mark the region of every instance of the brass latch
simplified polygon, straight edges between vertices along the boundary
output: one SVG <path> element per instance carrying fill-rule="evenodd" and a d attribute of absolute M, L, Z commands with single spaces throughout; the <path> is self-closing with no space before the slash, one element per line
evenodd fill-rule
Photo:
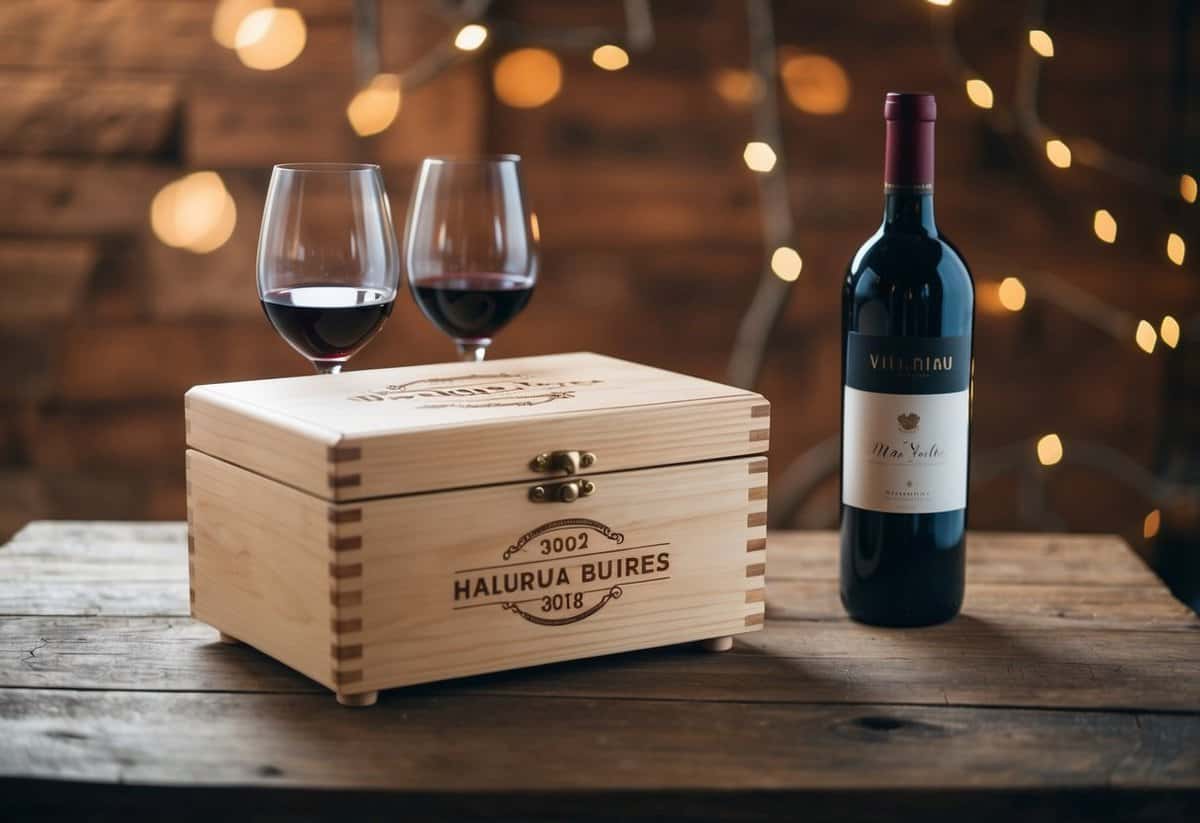
<path fill-rule="evenodd" d="M 577 474 L 582 469 L 591 468 L 596 462 L 596 457 L 593 453 L 572 450 L 570 451 L 554 451 L 537 455 L 530 463 L 530 468 L 537 472 L 560 472 L 567 475 Z"/>
<path fill-rule="evenodd" d="M 588 497 L 596 493 L 596 485 L 592 480 L 580 480 L 557 483 L 546 483 L 537 485 L 530 488 L 529 493 L 530 500 L 537 503 L 550 502 L 570 503 L 582 497 Z"/>

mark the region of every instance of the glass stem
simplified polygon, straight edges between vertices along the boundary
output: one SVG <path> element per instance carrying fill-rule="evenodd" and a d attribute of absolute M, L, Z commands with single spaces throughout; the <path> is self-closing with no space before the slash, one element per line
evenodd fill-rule
<path fill-rule="evenodd" d="M 491 341 L 490 340 L 468 341 L 456 340 L 456 344 L 461 362 L 484 362 L 487 348 Z"/>
<path fill-rule="evenodd" d="M 342 372 L 343 363 L 321 362 L 314 361 L 313 364 L 318 374 L 338 374 Z"/>

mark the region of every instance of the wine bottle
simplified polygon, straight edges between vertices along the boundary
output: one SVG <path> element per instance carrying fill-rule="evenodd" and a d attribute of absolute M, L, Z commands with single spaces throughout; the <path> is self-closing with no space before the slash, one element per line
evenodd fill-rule
<path fill-rule="evenodd" d="M 935 99 L 930 94 L 890 93 L 886 95 L 885 207 L 882 225 L 852 258 L 843 287 L 842 342 L 843 393 L 842 426 L 841 597 L 845 610 L 857 621 L 884 626 L 930 625 L 952 619 L 961 608 L 964 586 L 971 401 L 974 290 L 972 277 L 961 255 L 936 228 L 933 205 Z"/>

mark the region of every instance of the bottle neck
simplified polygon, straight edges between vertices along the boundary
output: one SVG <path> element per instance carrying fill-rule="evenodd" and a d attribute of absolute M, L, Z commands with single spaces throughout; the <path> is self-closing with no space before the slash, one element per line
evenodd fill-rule
<path fill-rule="evenodd" d="M 934 215 L 933 194 L 931 189 L 921 189 L 909 187 L 886 187 L 885 192 L 885 207 L 883 223 L 884 230 L 891 230 L 913 232 L 923 232 L 932 236 L 938 235 Z"/>

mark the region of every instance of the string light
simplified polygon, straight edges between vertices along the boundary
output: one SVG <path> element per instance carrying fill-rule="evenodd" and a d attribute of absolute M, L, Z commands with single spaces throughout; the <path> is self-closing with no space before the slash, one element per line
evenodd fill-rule
<path fill-rule="evenodd" d="M 785 94 L 791 104 L 801 111 L 811 114 L 828 115 L 841 113 L 848 107 L 851 91 L 849 76 L 837 61 L 824 55 L 785 52 L 780 70 L 781 80 Z"/>
<path fill-rule="evenodd" d="M 1171 315 L 1167 315 L 1162 318 L 1159 332 L 1162 342 L 1172 349 L 1178 345 L 1180 337 L 1180 326 L 1177 320 Z"/>
<path fill-rule="evenodd" d="M 969 99 L 974 105 L 984 109 L 992 109 L 994 102 L 994 94 L 989 84 L 981 78 L 973 78 L 966 81 L 966 92 Z"/>
<path fill-rule="evenodd" d="M 1058 434 L 1053 433 L 1042 436 L 1038 441 L 1036 447 L 1037 458 L 1043 466 L 1052 466 L 1062 461 L 1064 454 L 1063 444 Z"/>
<path fill-rule="evenodd" d="M 1143 524 L 1143 537 L 1148 540 L 1154 538 L 1160 530 L 1161 526 L 1161 513 L 1159 509 L 1154 509 L 1145 516 Z"/>
<path fill-rule="evenodd" d="M 1117 223 L 1115 219 L 1107 209 L 1100 209 L 1095 212 L 1093 224 L 1093 228 L 1096 235 L 1101 241 L 1111 244 L 1115 243 L 1117 235 Z"/>
<path fill-rule="evenodd" d="M 592 54 L 592 61 L 598 67 L 608 71 L 616 71 L 627 67 L 630 61 L 628 53 L 617 45 L 607 44 L 596 48 Z"/>
<path fill-rule="evenodd" d="M 774 274 L 785 282 L 793 282 L 799 277 L 803 265 L 801 256 L 795 249 L 785 246 L 781 246 L 774 251 L 771 258 L 770 265 Z"/>
<path fill-rule="evenodd" d="M 156 194 L 151 203 L 150 220 L 152 230 L 161 242 L 175 248 L 183 248 L 198 254 L 208 253 L 221 247 L 231 236 L 236 225 L 236 205 L 219 175 L 211 170 L 193 173 L 166 185 Z"/>
<path fill-rule="evenodd" d="M 1045 149 L 1047 157 L 1052 164 L 1059 168 L 1068 168 L 1071 164 L 1071 152 L 1069 148 L 1062 140 L 1056 139 L 1051 139 L 1045 143 Z"/>
<path fill-rule="evenodd" d="M 1020 311 L 1025 305 L 1027 297 L 1027 291 L 1022 282 L 1017 277 L 1006 277 L 1000 283 L 997 290 L 998 298 L 1002 306 L 1012 312 Z"/>
<path fill-rule="evenodd" d="M 530 224 L 531 236 L 535 243 L 540 243 L 540 225 L 538 217 L 536 213 L 532 212 L 530 214 Z"/>
<path fill-rule="evenodd" d="M 390 126 L 400 111 L 402 99 L 399 75 L 394 74 L 380 74 L 375 76 L 367 86 L 359 91 L 347 106 L 346 115 L 355 133 L 361 136 L 369 136 L 382 132 Z"/>
<path fill-rule="evenodd" d="M 1172 232 L 1168 237 L 1166 247 L 1167 255 L 1171 262 L 1177 265 L 1182 265 L 1185 258 L 1186 248 L 1185 243 L 1182 237 L 1176 233 Z"/>
<path fill-rule="evenodd" d="M 777 161 L 777 156 L 771 146 L 764 142 L 753 141 L 747 143 L 743 155 L 744 161 L 749 169 L 756 172 L 763 173 L 771 172 Z"/>
<path fill-rule="evenodd" d="M 454 42 L 455 47 L 464 52 L 474 51 L 480 48 L 488 38 L 489 33 L 486 27 L 479 24 L 472 23 L 464 26 L 457 32 Z"/>
<path fill-rule="evenodd" d="M 715 71 L 712 80 L 713 86 L 718 95 L 729 104 L 742 105 L 753 103 L 762 95 L 761 83 L 758 77 L 751 71 L 739 69 L 726 68 Z"/>
<path fill-rule="evenodd" d="M 247 67 L 259 70 L 276 70 L 293 62 L 302 52 L 306 44 L 307 32 L 304 18 L 296 9 L 267 7 L 251 12 L 239 24 L 235 37 L 235 48 L 239 58 Z"/>
<path fill-rule="evenodd" d="M 1135 331 L 1135 341 L 1138 347 L 1148 354 L 1153 352 L 1157 341 L 1157 335 L 1153 326 L 1147 320 L 1140 320 Z"/>
<path fill-rule="evenodd" d="M 1196 178 L 1189 174 L 1181 174 L 1179 188 L 1181 197 L 1188 203 L 1196 203 L 1198 192 L 1198 184 Z"/>
<path fill-rule="evenodd" d="M 1054 55 L 1054 45 L 1053 40 L 1047 32 L 1037 29 L 1029 30 L 1028 37 L 1029 45 L 1038 55 L 1044 58 L 1052 58 Z"/>
<path fill-rule="evenodd" d="M 562 68 L 559 60 L 552 52 L 539 48 L 522 48 L 504 55 L 496 64 L 493 71 L 493 87 L 498 99 L 513 108 L 535 108 L 546 104 L 557 96 L 562 87 Z"/>
<path fill-rule="evenodd" d="M 272 0 L 221 0 L 214 13 L 212 25 L 212 33 L 215 40 L 222 46 L 229 49 L 235 48 L 238 28 L 247 15 L 260 9 L 273 6 Z"/>

